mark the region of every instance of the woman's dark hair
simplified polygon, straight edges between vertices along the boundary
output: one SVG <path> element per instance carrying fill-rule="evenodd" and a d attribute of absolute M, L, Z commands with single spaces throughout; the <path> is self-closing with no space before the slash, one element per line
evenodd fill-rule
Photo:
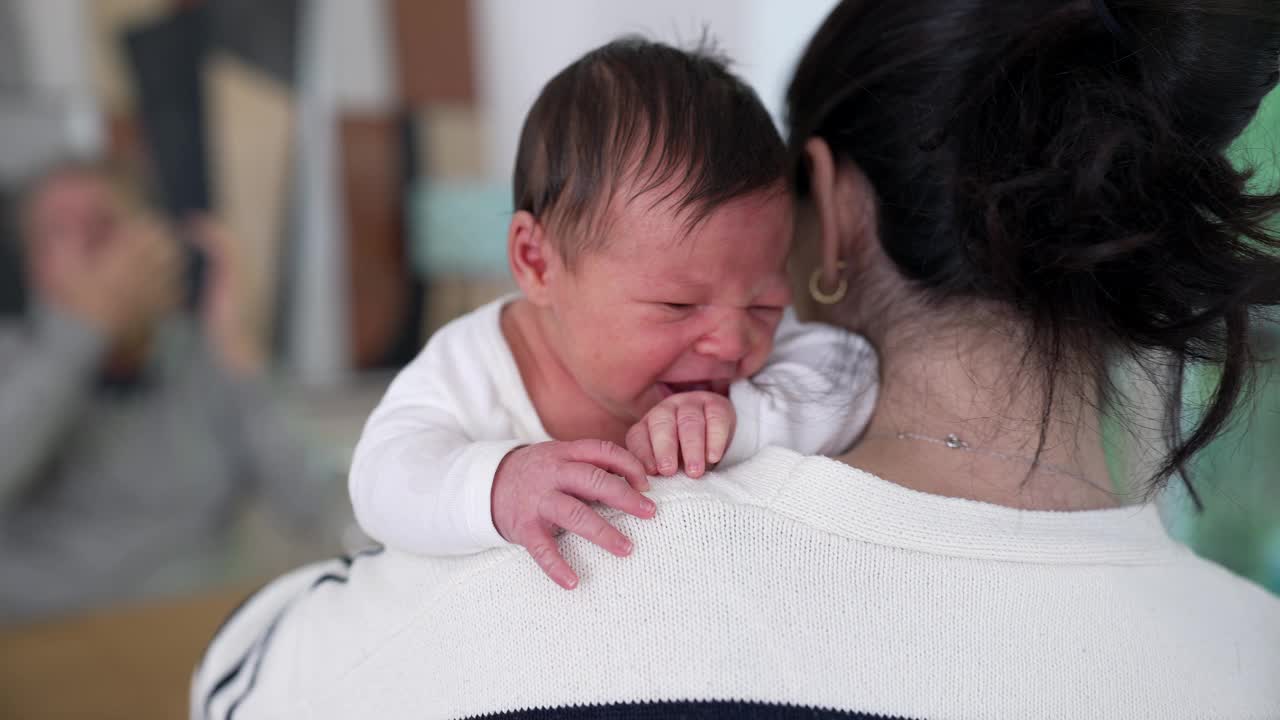
<path fill-rule="evenodd" d="M 1178 431 L 1181 410 L 1176 389 L 1167 400 L 1173 444 L 1150 486 L 1158 487 L 1222 430 L 1252 376 L 1250 325 L 1260 307 L 1280 303 L 1280 238 L 1267 225 L 1280 206 L 1280 195 L 1256 194 L 1246 187 L 1251 175 L 1234 167 L 1225 154 L 1230 142 L 1245 128 L 1280 75 L 1280 1 L 1262 0 L 846 0 L 826 19 L 799 64 L 787 97 L 795 180 L 801 197 L 808 192 L 802 147 L 811 136 L 825 139 L 839 162 L 855 162 L 876 190 L 881 246 L 903 274 L 932 301 L 993 300 L 1008 304 L 1031 321 L 1033 354 L 1050 380 L 1044 415 L 1046 426 L 1061 370 L 1083 370 L 1101 382 L 1104 400 L 1115 397 L 1105 369 L 1116 352 L 1173 363 L 1179 383 L 1187 363 L 1221 364 L 1221 382 L 1200 423 L 1184 435 Z"/>

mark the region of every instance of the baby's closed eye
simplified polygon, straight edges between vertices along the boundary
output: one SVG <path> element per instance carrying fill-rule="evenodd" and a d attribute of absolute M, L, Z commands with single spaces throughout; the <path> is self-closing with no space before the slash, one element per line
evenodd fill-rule
<path fill-rule="evenodd" d="M 662 301 L 652 303 L 659 313 L 669 320 L 682 320 L 694 316 L 701 305 L 694 303 Z"/>

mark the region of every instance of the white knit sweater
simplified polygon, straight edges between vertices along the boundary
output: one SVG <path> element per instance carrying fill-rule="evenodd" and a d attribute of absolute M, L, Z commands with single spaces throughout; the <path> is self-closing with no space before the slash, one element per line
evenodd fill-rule
<path fill-rule="evenodd" d="M 657 519 L 612 518 L 636 542 L 634 556 L 619 560 L 571 536 L 561 543 L 584 582 L 572 593 L 555 587 L 520 549 L 500 549 L 466 557 L 426 559 L 391 552 L 304 568 L 263 590 L 219 632 L 194 680 L 192 717 L 279 718 L 461 718 L 503 713 L 507 717 L 726 717 L 1083 718 L 1280 718 L 1280 599 L 1198 557 L 1168 538 L 1151 506 L 1078 513 L 1030 512 L 918 493 L 830 460 L 770 448 L 742 465 L 699 482 L 681 479 L 656 482 Z"/>

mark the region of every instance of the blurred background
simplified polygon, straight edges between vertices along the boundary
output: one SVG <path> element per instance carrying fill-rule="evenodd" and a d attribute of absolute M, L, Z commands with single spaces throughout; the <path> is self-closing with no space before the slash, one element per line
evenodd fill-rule
<path fill-rule="evenodd" d="M 505 233 L 511 210 L 509 179 L 522 117 L 544 82 L 584 51 L 627 32 L 691 45 L 707 30 L 777 117 L 791 65 L 833 0 L 649 0 L 643 3 L 574 0 L 0 0 L 0 318 L 0 449 L 0 488 L 0 598 L 26 596 L 0 619 L 0 717 L 73 716 L 93 702 L 96 717 L 143 717 L 110 705 L 123 680 L 101 674 L 104 666 L 161 689 L 154 703 L 176 715 L 194 654 L 226 611 L 255 583 L 301 562 L 365 547 L 348 510 L 344 475 L 361 425 L 393 375 L 443 322 L 512 289 L 505 270 Z M 1195 467 L 1206 511 L 1195 513 L 1183 493 L 1165 497 L 1170 528 L 1199 552 L 1280 592 L 1280 384 L 1267 376 L 1233 429 Z M 127 333 L 94 331 L 95 303 L 128 305 L 127 289 L 155 280 L 142 269 L 111 279 L 106 254 L 84 265 L 50 259 L 50 281 L 33 264 L 47 244 L 73 234 L 58 218 L 84 212 L 83 234 L 109 236 L 142 208 L 160 217 L 179 259 L 180 318 L 154 318 L 132 356 Z M 1259 182 L 1279 182 L 1280 99 L 1272 97 L 1236 149 L 1241 161 L 1259 167 Z M 38 289 L 72 294 L 80 281 L 97 289 L 83 317 L 49 317 Z M 1191 397 L 1213 386 L 1211 368 L 1188 379 Z M 1270 327 L 1256 338 L 1261 349 L 1280 350 L 1280 336 Z M 51 691 L 81 672 L 86 679 L 79 694 Z M 129 438 L 156 438 L 150 447 L 130 446 Z M 32 191 L 54 198 L 31 208 Z M 57 389 L 68 384 L 82 388 L 73 398 Z M 70 362 L 77 351 L 102 362 Z"/>
<path fill-rule="evenodd" d="M 0 717 L 142 717 L 138 707 L 156 708 L 155 717 L 179 716 L 189 669 L 218 622 L 256 584 L 299 563 L 365 547 L 349 511 L 344 475 L 362 424 L 392 376 L 442 323 L 511 289 L 504 258 L 511 169 L 523 116 L 545 81 L 586 50 L 628 32 L 692 45 L 707 30 L 777 115 L 791 62 L 834 2 L 747 0 L 608 2 L 581 0 L 0 0 L 0 502 Z M 180 313 L 161 319 L 140 287 L 158 284 L 156 251 L 127 240 L 129 219 L 149 211 L 159 216 L 179 257 Z M 120 323 L 103 330 L 102 305 L 147 326 L 143 351 Z M 207 215 L 219 223 L 216 232 L 192 220 Z M 66 251 L 72 241 L 106 250 Z"/>

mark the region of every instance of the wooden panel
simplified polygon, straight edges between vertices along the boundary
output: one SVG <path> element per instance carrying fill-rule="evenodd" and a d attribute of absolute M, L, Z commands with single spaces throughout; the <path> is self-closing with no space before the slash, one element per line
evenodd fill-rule
<path fill-rule="evenodd" d="M 470 4 L 467 0 L 394 0 L 391 5 L 401 91 L 404 103 L 409 106 L 423 106 L 441 101 L 470 103 L 474 101 L 475 92 Z"/>
<path fill-rule="evenodd" d="M 214 191 L 218 214 L 239 243 L 240 272 L 246 279 L 242 301 L 248 320 L 263 346 L 269 348 L 278 282 L 278 265 L 287 197 L 294 119 L 293 100 L 286 87 L 266 74 L 224 53 L 217 53 L 206 63 L 205 80 Z"/>
<path fill-rule="evenodd" d="M 346 115 L 340 119 L 342 190 L 346 216 L 347 256 L 351 297 L 349 334 L 352 344 L 352 360 L 357 368 L 375 367 L 391 352 L 409 316 L 410 280 L 406 254 L 400 148 L 400 123 L 397 117 L 380 115 Z"/>
<path fill-rule="evenodd" d="M 123 50 L 121 38 L 123 32 L 134 25 L 155 19 L 173 8 L 170 0 L 94 0 L 85 4 L 90 18 L 88 40 L 94 89 L 107 112 L 125 112 L 133 106 L 136 92 Z"/>
<path fill-rule="evenodd" d="M 422 109 L 417 113 L 420 142 L 418 166 L 421 172 L 432 181 L 471 181 L 484 179 L 487 166 L 487 142 L 482 115 L 476 108 L 454 103 L 440 103 Z"/>

